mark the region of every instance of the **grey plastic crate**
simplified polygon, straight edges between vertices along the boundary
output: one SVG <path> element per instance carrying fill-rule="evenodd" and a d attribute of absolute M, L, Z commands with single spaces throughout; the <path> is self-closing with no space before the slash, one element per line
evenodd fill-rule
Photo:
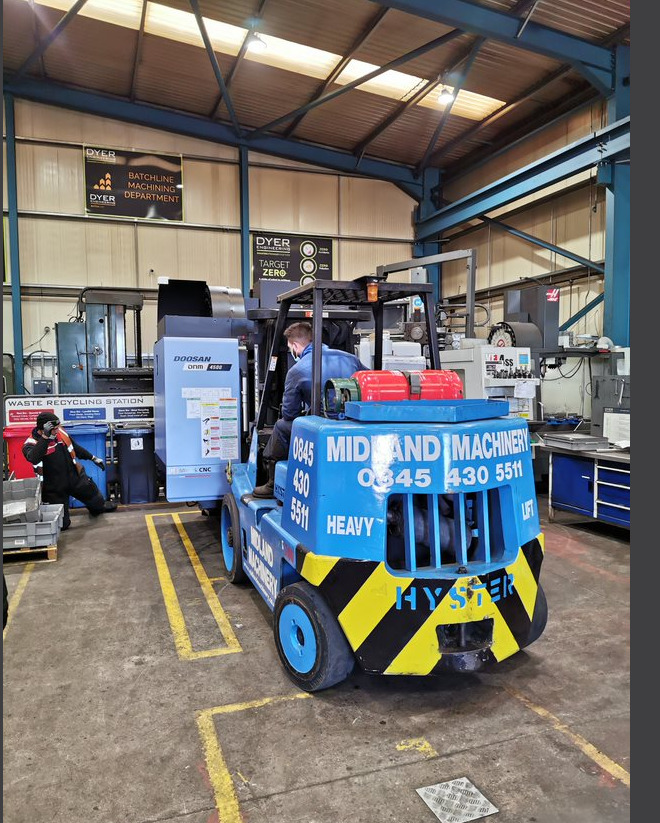
<path fill-rule="evenodd" d="M 8 523 L 3 524 L 3 551 L 28 547 L 45 547 L 57 544 L 63 522 L 64 504 L 45 504 L 40 507 L 39 513 L 42 519 L 36 522 Z"/>
<path fill-rule="evenodd" d="M 26 479 L 3 481 L 3 523 L 36 522 L 40 520 L 41 488 L 41 480 L 35 477 Z"/>

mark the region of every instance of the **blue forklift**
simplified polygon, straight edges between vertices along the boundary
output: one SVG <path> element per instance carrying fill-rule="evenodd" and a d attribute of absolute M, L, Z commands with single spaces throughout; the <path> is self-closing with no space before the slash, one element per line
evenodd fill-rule
<path fill-rule="evenodd" d="M 527 421 L 511 416 L 505 401 L 465 399 L 449 377 L 460 383 L 456 374 L 441 370 L 431 284 L 389 282 L 385 276 L 372 275 L 346 282 L 319 280 L 281 294 L 269 365 L 247 461 L 226 466 L 230 491 L 224 495 L 220 515 L 221 554 L 231 583 L 251 582 L 273 612 L 274 639 L 281 662 L 294 684 L 311 693 L 344 681 L 357 663 L 365 672 L 396 675 L 434 675 L 446 671 L 475 671 L 510 657 L 542 635 L 547 619 L 547 602 L 539 580 L 543 553 Z M 310 308 L 313 328 L 312 390 L 310 412 L 294 420 L 288 460 L 276 464 L 274 499 L 258 499 L 251 494 L 263 475 L 260 453 L 269 434 L 268 415 L 273 408 L 273 381 L 291 306 Z M 351 380 L 321 382 L 322 319 L 325 310 L 339 306 L 351 306 L 372 312 L 374 328 L 374 371 L 356 373 Z M 421 299 L 427 328 L 429 371 L 407 373 L 382 371 L 384 307 L 392 301 Z M 398 393 L 391 386 L 404 380 L 408 389 Z M 434 394 L 437 383 L 450 387 Z"/>

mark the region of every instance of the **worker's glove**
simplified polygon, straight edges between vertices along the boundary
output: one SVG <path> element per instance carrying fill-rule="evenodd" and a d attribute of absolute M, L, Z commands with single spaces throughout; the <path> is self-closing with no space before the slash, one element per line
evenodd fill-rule
<path fill-rule="evenodd" d="M 105 461 L 98 457 L 94 456 L 91 461 L 103 471 L 105 471 L 106 470 Z"/>
<path fill-rule="evenodd" d="M 49 439 L 55 439 L 56 435 L 53 434 L 53 430 L 58 424 L 54 421 L 48 421 L 44 423 L 42 431 Z"/>

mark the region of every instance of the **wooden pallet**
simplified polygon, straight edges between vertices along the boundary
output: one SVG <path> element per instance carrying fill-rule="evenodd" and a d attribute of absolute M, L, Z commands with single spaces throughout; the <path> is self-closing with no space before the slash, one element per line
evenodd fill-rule
<path fill-rule="evenodd" d="M 45 547 L 25 547 L 13 549 L 3 549 L 3 563 L 17 563 L 38 562 L 52 562 L 57 560 L 57 544 Z"/>

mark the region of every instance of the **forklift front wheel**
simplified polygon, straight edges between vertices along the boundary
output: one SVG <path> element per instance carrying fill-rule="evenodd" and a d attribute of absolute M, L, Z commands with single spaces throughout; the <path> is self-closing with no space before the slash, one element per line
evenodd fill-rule
<path fill-rule="evenodd" d="M 222 554 L 223 560 L 229 581 L 236 584 L 243 582 L 247 579 L 242 564 L 242 542 L 239 512 L 233 493 L 226 493 L 223 498 L 220 519 L 220 531 Z"/>
<path fill-rule="evenodd" d="M 281 590 L 276 599 L 274 613 L 274 637 L 279 656 L 289 676 L 298 687 L 308 692 L 314 692 L 331 687 L 345 679 L 353 671 L 354 657 L 335 617 L 317 590 L 306 582 L 302 581 L 288 586 Z"/>

